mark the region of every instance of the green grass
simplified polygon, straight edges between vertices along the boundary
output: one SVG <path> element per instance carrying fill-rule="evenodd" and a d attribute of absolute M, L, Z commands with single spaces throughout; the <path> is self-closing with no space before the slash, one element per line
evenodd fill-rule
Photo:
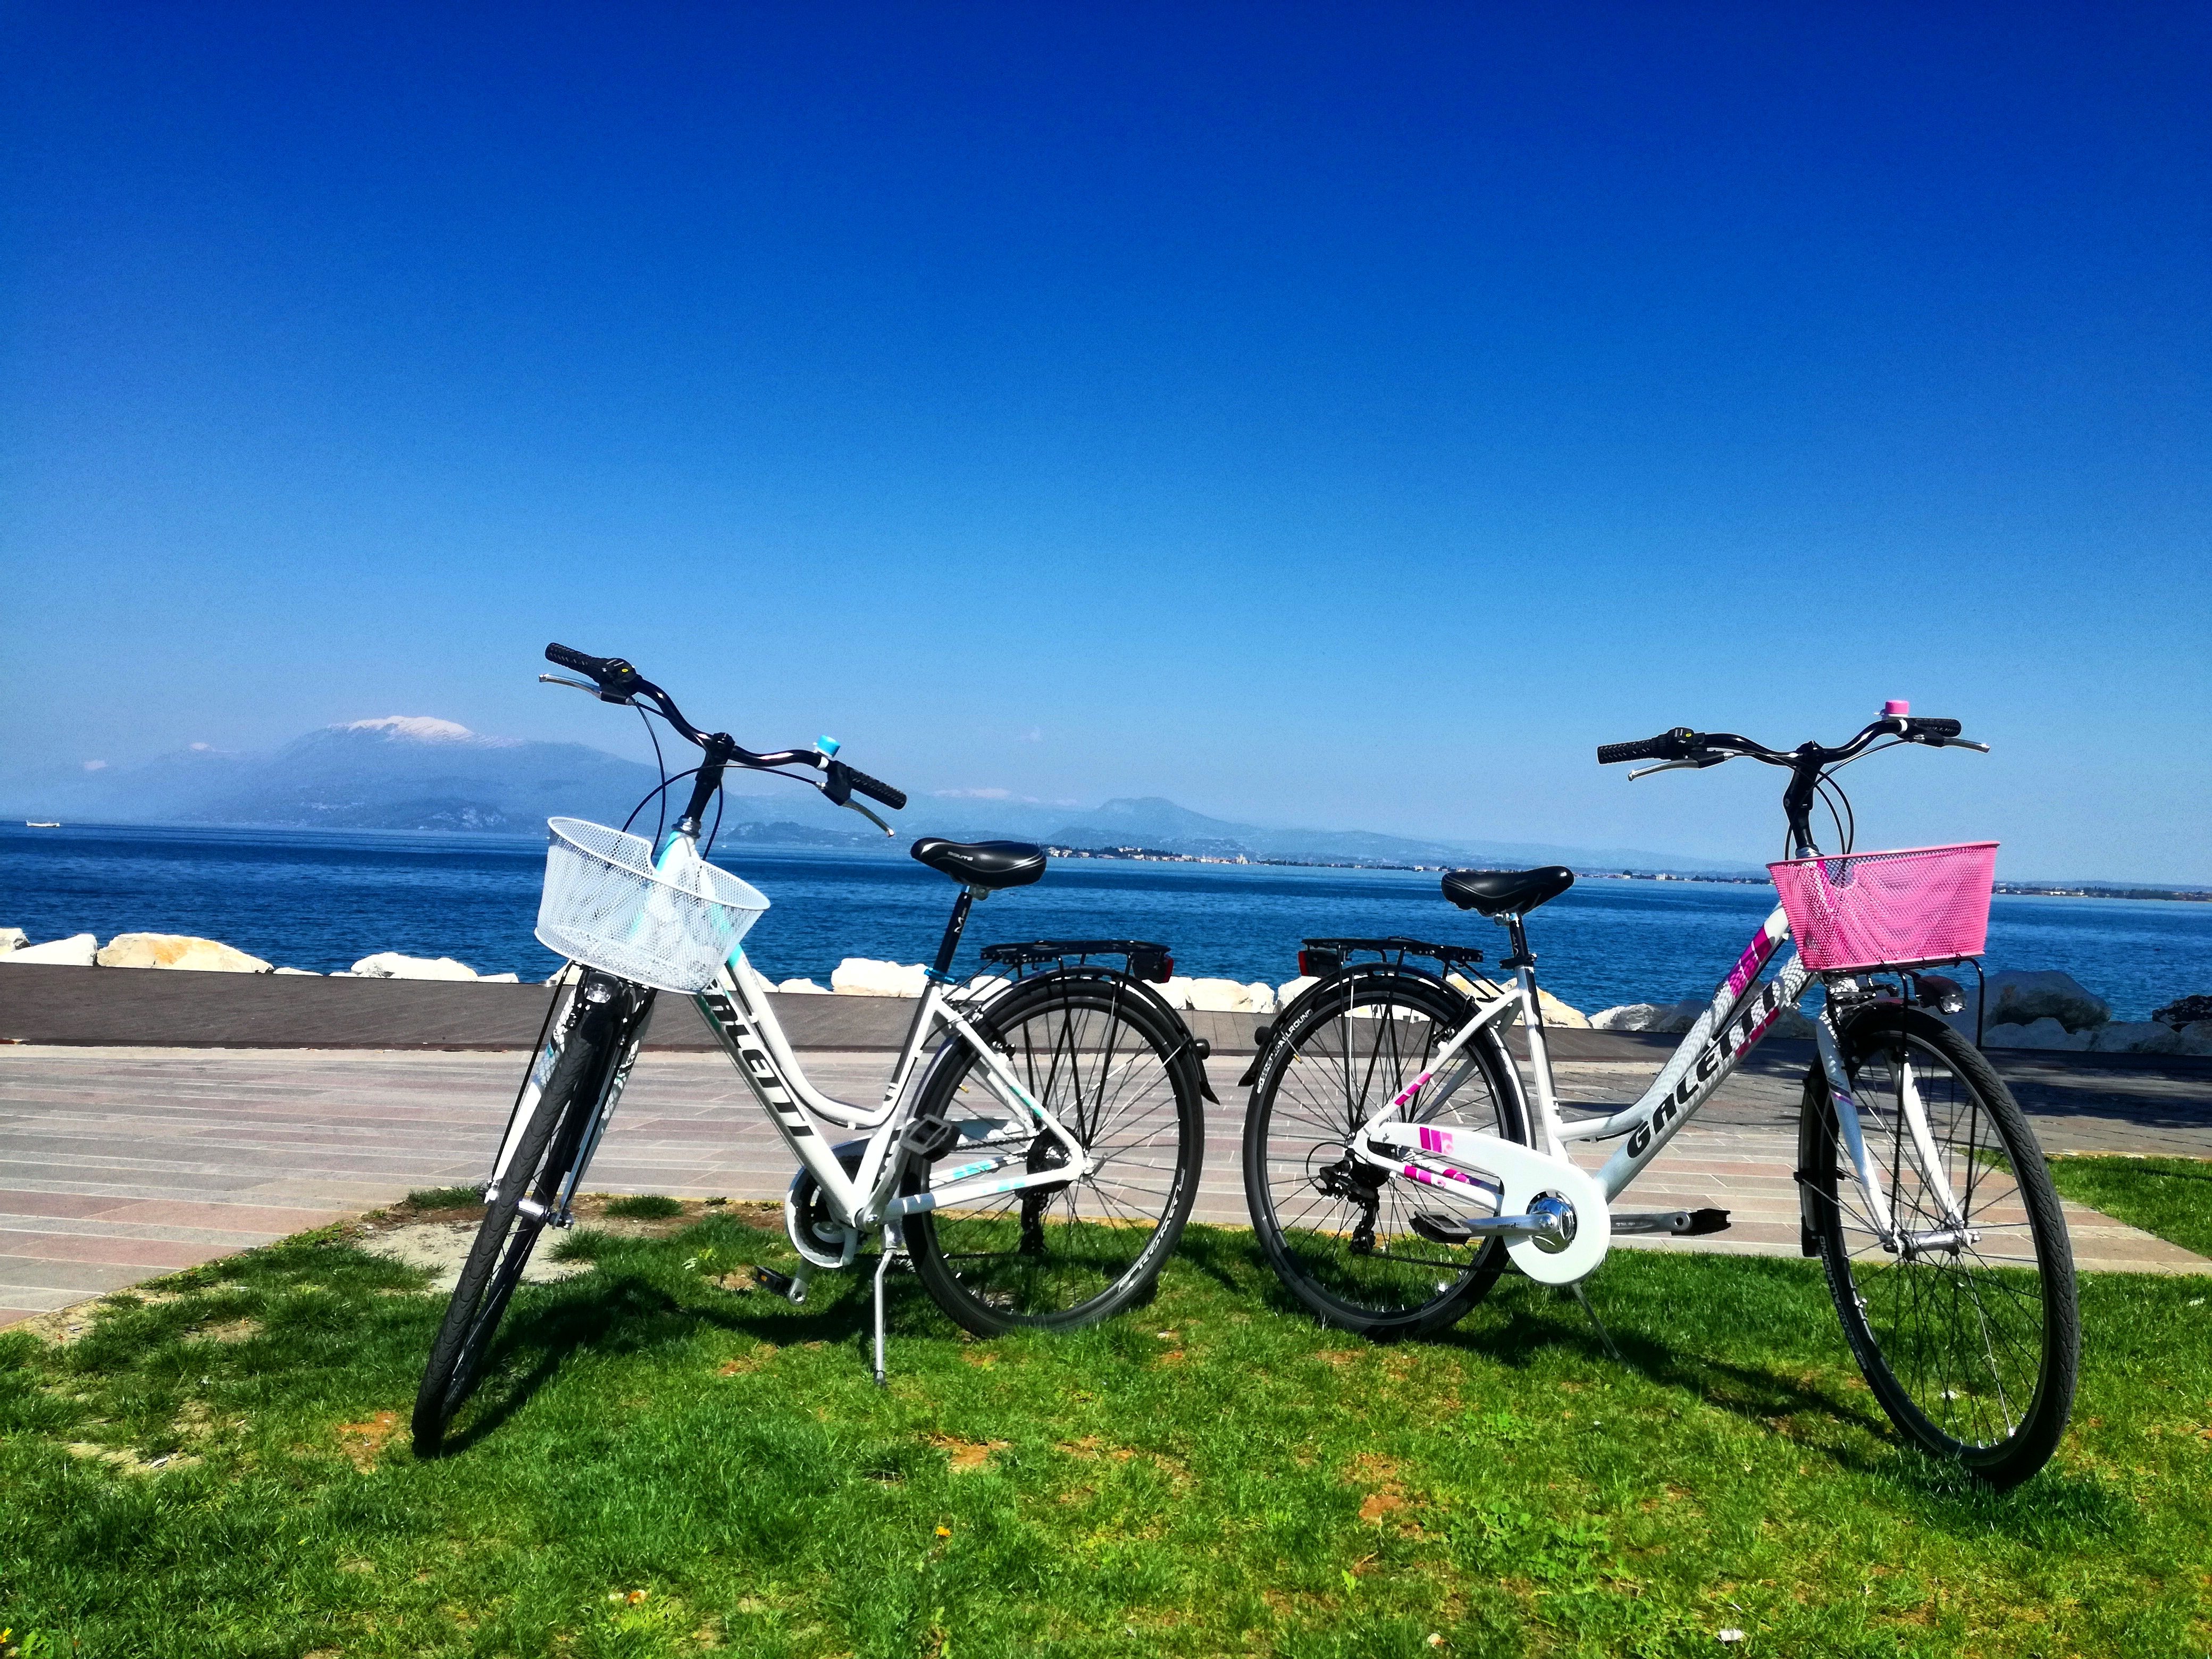
<path fill-rule="evenodd" d="M 65 1348 L 0 1334 L 0 1620 L 24 1653 L 272 1659 L 319 1656 L 927 1656 L 1258 1653 L 1287 1655 L 2189 1655 L 2212 1646 L 2212 1323 L 2202 1278 L 2094 1277 L 2083 1286 L 2087 1349 L 2075 1427 L 2051 1469 L 1996 1498 L 1899 1447 L 1850 1367 L 1816 1271 L 1803 1261 L 1616 1254 L 1589 1287 L 1626 1360 L 1607 1359 L 1579 1307 L 1516 1277 L 1444 1340 L 1380 1348 L 1322 1330 L 1285 1308 L 1245 1233 L 1195 1228 L 1151 1305 L 1076 1336 L 972 1341 L 941 1318 L 909 1276 L 894 1279 L 890 1387 L 868 1381 L 860 1279 L 822 1279 L 806 1308 L 711 1283 L 736 1263 L 790 1264 L 782 1241 L 725 1212 L 659 1241 L 597 1237 L 592 1273 L 523 1291 L 453 1456 L 416 1462 L 403 1427 L 439 1308 L 410 1272 L 320 1234 L 181 1274 Z"/>
<path fill-rule="evenodd" d="M 482 1205 L 483 1188 L 477 1186 L 454 1186 L 413 1191 L 409 1194 L 405 1202 L 413 1208 L 424 1211 L 465 1207 Z"/>
<path fill-rule="evenodd" d="M 679 1200 L 665 1195 L 641 1194 L 615 1198 L 604 1205 L 604 1214 L 611 1217 L 633 1219 L 664 1219 L 681 1215 L 684 1206 Z"/>
<path fill-rule="evenodd" d="M 2212 1256 L 2212 1160 L 2175 1158 L 2065 1157 L 2049 1160 L 2053 1180 L 2063 1195 L 2203 1255 Z"/>

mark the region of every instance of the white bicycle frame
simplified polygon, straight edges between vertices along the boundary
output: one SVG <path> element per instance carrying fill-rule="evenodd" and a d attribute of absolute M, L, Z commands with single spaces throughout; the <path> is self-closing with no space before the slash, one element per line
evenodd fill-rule
<path fill-rule="evenodd" d="M 1395 1095 L 1355 1136 L 1354 1155 L 1396 1179 L 1487 1193 L 1497 1206 L 1496 1216 L 1475 1231 L 1505 1236 L 1515 1263 L 1541 1283 L 1575 1284 L 1603 1261 L 1613 1228 L 1610 1206 L 1713 1095 L 1786 1009 L 1796 1006 L 1815 977 L 1793 953 L 1774 978 L 1760 983 L 1759 975 L 1790 937 L 1787 915 L 1776 908 L 1656 1077 L 1635 1103 L 1601 1115 L 1566 1120 L 1558 1105 L 1533 965 L 1522 961 L 1510 992 L 1486 1001 L 1442 1047 L 1426 1068 Z M 1538 1145 L 1534 1150 L 1488 1133 L 1435 1127 L 1403 1115 L 1446 1099 L 1476 1068 L 1472 1046 L 1481 1032 L 1518 1012 L 1528 1038 Z M 1942 1245 L 1943 1231 L 1908 1238 L 1899 1235 L 1867 1142 L 1830 1009 L 1825 1006 L 1815 1019 L 1815 1042 L 1834 1111 L 1875 1231 L 1886 1250 Z M 1963 1223 L 1908 1064 L 1899 1074 L 1899 1104 L 1921 1175 L 1942 1208 L 1947 1231 Z M 1567 1142 L 1626 1139 L 1595 1176 L 1568 1161 Z"/>
<path fill-rule="evenodd" d="M 882 1235 L 883 1247 L 875 1280 L 875 1371 L 884 1380 L 884 1281 L 893 1259 L 904 1249 L 900 1224 L 912 1214 L 1044 1186 L 1063 1186 L 1091 1173 L 1094 1164 L 1079 1139 L 1026 1089 L 1007 1060 L 981 1034 L 969 1012 L 982 999 L 955 994 L 948 982 L 930 975 L 879 1104 L 866 1109 L 823 1094 L 808 1079 L 740 946 L 732 950 L 710 987 L 695 994 L 695 1003 L 786 1144 L 812 1178 L 844 1237 L 837 1268 L 850 1266 L 865 1236 Z M 983 1119 L 951 1126 L 964 1138 L 980 1142 L 978 1158 L 950 1171 L 928 1192 L 897 1194 L 915 1152 L 904 1137 L 915 1108 L 908 1088 L 940 1027 L 978 1056 L 982 1085 L 1018 1125 L 1036 1125 L 1059 1142 L 1066 1157 L 1048 1169 L 1000 1176 L 1008 1164 L 1026 1161 L 1031 1138 L 1024 1128 L 1018 1150 L 996 1152 L 988 1143 L 1007 1123 Z M 525 1198 L 521 1208 L 533 1218 L 565 1225 L 573 1195 L 617 1107 L 635 1062 L 645 1021 L 640 1018 L 612 1071 L 556 1203 L 546 1207 Z M 502 1140 L 485 1198 L 494 1199 L 565 1043 L 573 1003 L 557 1013 Z M 849 1175 L 815 1120 L 869 1133 L 856 1170 Z M 818 1263 L 803 1253 L 789 1295 L 799 1303 Z M 665 870 L 685 838 L 678 831 L 655 862 Z"/>

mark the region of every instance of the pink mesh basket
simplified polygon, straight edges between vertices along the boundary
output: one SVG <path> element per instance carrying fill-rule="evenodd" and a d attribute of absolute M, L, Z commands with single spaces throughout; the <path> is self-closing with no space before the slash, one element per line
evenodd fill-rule
<path fill-rule="evenodd" d="M 1841 971 L 1945 962 L 1981 954 L 1984 948 L 1997 842 L 1985 842 L 1773 863 L 1769 866 L 1802 961 L 1814 971 Z"/>

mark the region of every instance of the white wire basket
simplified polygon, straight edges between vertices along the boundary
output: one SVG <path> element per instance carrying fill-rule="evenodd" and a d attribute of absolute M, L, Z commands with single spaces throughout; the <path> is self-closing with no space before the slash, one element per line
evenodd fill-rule
<path fill-rule="evenodd" d="M 769 899 L 744 880 L 702 860 L 689 840 L 676 841 L 663 868 L 654 868 L 653 843 L 644 838 L 579 819 L 556 817 L 548 820 L 549 850 L 536 937 L 557 954 L 628 981 L 685 995 L 708 988 L 749 928 L 769 907 Z"/>

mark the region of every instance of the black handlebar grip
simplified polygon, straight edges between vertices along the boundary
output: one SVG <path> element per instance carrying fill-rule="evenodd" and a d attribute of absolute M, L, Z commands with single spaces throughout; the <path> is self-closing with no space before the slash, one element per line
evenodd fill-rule
<path fill-rule="evenodd" d="M 1683 728 L 1676 728 L 1652 738 L 1637 742 L 1602 745 L 1596 750 L 1599 764 L 1609 764 L 1643 759 L 1680 759 L 1698 745 L 1694 734 Z"/>
<path fill-rule="evenodd" d="M 1909 733 L 1915 736 L 1933 736 L 1945 738 L 1956 738 L 1963 732 L 1962 722 L 1954 719 L 1908 717 L 1906 724 Z"/>
<path fill-rule="evenodd" d="M 848 767 L 847 770 L 848 780 L 853 789 L 895 811 L 902 810 L 908 803 L 908 797 L 904 793 L 867 775 Z"/>
<path fill-rule="evenodd" d="M 596 678 L 604 665 L 604 659 L 588 655 L 557 643 L 550 643 L 545 647 L 544 655 L 549 661 Z"/>
<path fill-rule="evenodd" d="M 1658 757 L 1657 739 L 1628 743 L 1598 745 L 1596 751 L 1597 763 L 1601 764 L 1611 764 Z"/>

